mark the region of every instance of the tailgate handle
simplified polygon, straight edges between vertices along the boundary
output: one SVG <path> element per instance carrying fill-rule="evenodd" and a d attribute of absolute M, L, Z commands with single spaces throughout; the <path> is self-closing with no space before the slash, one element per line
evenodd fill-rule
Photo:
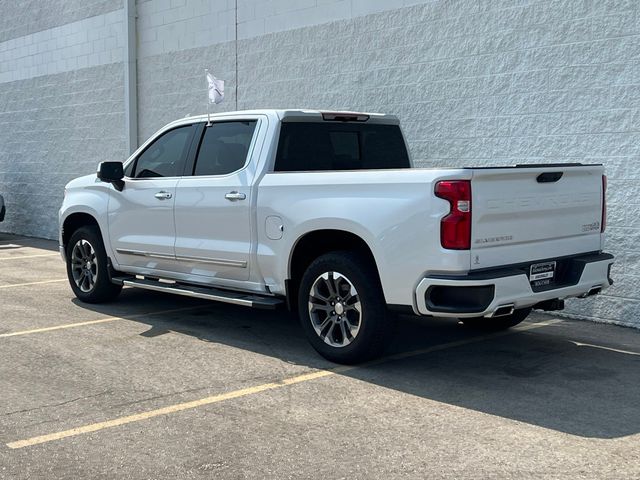
<path fill-rule="evenodd" d="M 550 183 L 557 182 L 563 176 L 563 172 L 546 172 L 539 175 L 538 174 L 537 181 L 539 183 Z"/>

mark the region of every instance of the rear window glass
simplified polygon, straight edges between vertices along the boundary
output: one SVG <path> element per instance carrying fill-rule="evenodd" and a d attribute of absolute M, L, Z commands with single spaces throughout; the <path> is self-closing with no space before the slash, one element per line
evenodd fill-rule
<path fill-rule="evenodd" d="M 289 122 L 282 124 L 275 165 L 275 171 L 285 172 L 290 171 L 314 171 L 409 168 L 410 164 L 404 141 L 398 125 L 381 125 L 357 123 L 311 122 Z"/>

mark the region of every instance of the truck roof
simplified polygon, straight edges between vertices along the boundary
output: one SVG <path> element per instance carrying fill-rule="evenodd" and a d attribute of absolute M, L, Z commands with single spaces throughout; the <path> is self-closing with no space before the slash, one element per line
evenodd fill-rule
<path fill-rule="evenodd" d="M 277 116 L 282 122 L 293 122 L 333 121 L 348 122 L 350 121 L 383 124 L 391 124 L 398 125 L 399 121 L 398 116 L 379 113 L 364 112 L 342 111 L 307 109 L 257 109 L 253 110 L 229 111 L 225 112 L 213 113 L 209 116 L 213 119 L 221 117 L 251 115 L 255 115 L 260 114 L 264 115 Z M 203 121 L 207 120 L 207 115 L 199 115 L 197 116 L 190 116 L 177 120 L 171 123 L 182 123 L 192 121 Z"/>

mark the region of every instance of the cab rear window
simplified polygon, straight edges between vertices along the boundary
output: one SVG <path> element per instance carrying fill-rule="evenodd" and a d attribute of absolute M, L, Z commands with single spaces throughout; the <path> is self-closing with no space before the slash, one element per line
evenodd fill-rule
<path fill-rule="evenodd" d="M 394 169 L 411 168 L 405 144 L 399 126 L 357 123 L 317 122 L 288 122 L 282 123 L 274 170 L 278 172 L 380 169 Z"/>

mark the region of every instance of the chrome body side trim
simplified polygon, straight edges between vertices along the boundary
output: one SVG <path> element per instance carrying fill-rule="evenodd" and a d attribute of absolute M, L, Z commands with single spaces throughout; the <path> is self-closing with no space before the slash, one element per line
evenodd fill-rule
<path fill-rule="evenodd" d="M 122 254 L 140 256 L 153 258 L 170 259 L 174 259 L 180 261 L 186 261 L 219 265 L 243 268 L 247 268 L 247 261 L 239 261 L 204 257 L 182 256 L 177 256 L 166 254 L 157 253 L 135 250 L 117 248 L 116 252 Z"/>
<path fill-rule="evenodd" d="M 222 259 L 202 257 L 192 256 L 186 256 L 182 255 L 180 256 L 176 256 L 176 259 L 180 261 L 186 261 L 219 265 L 223 266 L 227 266 L 243 268 L 247 268 L 247 261 L 239 261 Z"/>
<path fill-rule="evenodd" d="M 117 248 L 115 252 L 122 254 L 138 256 L 154 258 L 167 259 L 175 259 L 175 255 L 157 253 L 126 249 Z"/>

